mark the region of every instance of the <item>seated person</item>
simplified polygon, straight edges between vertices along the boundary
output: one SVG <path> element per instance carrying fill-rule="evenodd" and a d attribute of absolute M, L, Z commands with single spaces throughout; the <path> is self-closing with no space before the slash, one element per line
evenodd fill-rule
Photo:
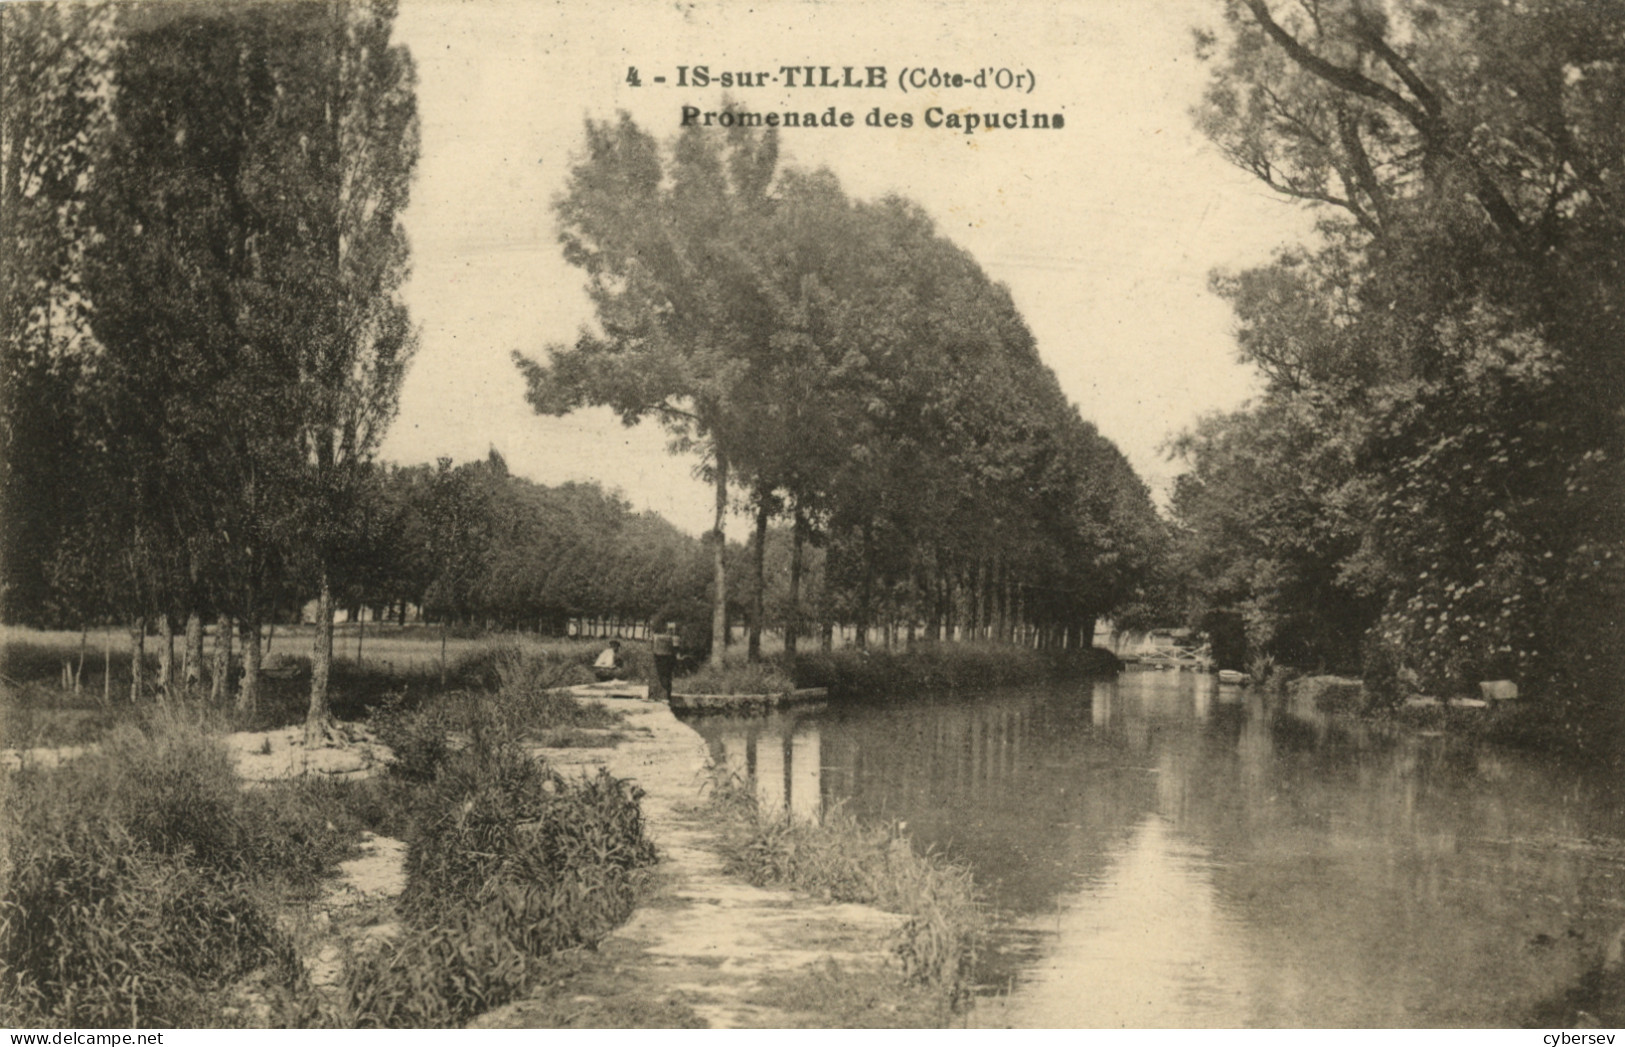
<path fill-rule="evenodd" d="M 620 640 L 611 640 L 608 645 L 595 661 L 593 668 L 596 679 L 600 681 L 608 681 L 622 679 L 624 669 L 624 661 L 620 653 Z"/>

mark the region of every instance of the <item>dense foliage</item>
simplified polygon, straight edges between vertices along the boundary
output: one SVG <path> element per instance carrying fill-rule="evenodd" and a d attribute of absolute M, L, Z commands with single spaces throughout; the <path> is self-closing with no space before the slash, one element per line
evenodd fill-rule
<path fill-rule="evenodd" d="M 624 115 L 617 123 L 587 123 L 587 147 L 556 207 L 566 259 L 584 271 L 600 323 L 569 345 L 550 346 L 545 362 L 519 357 L 537 411 L 560 414 L 589 403 L 611 406 L 628 425 L 653 417 L 669 430 L 678 449 L 699 448 L 715 488 L 713 657 L 719 657 L 729 594 L 723 527 L 731 497 L 755 515 L 750 614 L 757 627 L 765 616 L 763 573 L 770 522 L 781 516 L 791 523 L 786 646 L 800 633 L 805 544 L 823 546 L 823 620 L 854 623 L 861 644 L 873 625 L 897 625 L 935 637 L 971 636 L 1086 646 L 1095 617 L 1132 598 L 1161 536 L 1147 492 L 1119 452 L 1068 404 L 1005 288 L 991 282 L 971 257 L 940 235 L 919 207 L 901 198 L 853 202 L 829 172 L 780 169 L 775 135 L 690 129 L 665 149 Z"/>
<path fill-rule="evenodd" d="M 458 1027 L 475 1015 L 517 998 L 534 984 L 549 956 L 568 948 L 594 945 L 630 914 L 639 888 L 638 871 L 656 860 L 639 805 L 642 790 L 601 770 L 595 777 L 565 777 L 532 755 L 526 745 L 538 732 L 573 725 L 600 725 L 615 714 L 553 694 L 562 666 L 554 660 L 507 651 L 496 655 L 500 689 L 495 695 L 445 696 L 418 708 L 388 710 L 380 717 L 381 734 L 399 746 L 390 779 L 407 787 L 395 804 L 409 812 L 403 831 L 408 843 L 406 889 L 398 904 L 405 926 L 400 936 L 349 957 L 339 998 L 318 1020 L 350 1027 Z"/>
<path fill-rule="evenodd" d="M 509 473 L 500 455 L 493 451 L 484 461 L 380 469 L 372 476 L 364 505 L 364 541 L 352 565 L 352 583 L 340 596 L 344 605 L 394 611 L 404 618 L 411 607 L 432 621 L 563 634 L 570 619 L 596 620 L 617 625 L 692 616 L 704 608 L 708 582 L 705 554 L 699 543 L 653 513 L 634 513 L 624 499 L 592 484 L 539 485 Z"/>
<path fill-rule="evenodd" d="M 1214 277 L 1237 311 L 1241 351 L 1269 380 L 1264 398 L 1244 411 L 1207 421 L 1178 444 L 1191 466 L 1174 499 L 1198 611 L 1244 619 L 1252 645 L 1298 663 L 1364 668 L 1378 682 L 1454 690 L 1479 679 L 1511 677 L 1536 690 L 1600 697 L 1625 663 L 1620 637 L 1625 598 L 1625 281 L 1625 171 L 1620 114 L 1625 111 L 1625 8 L 1616 1 L 1486 5 L 1445 2 L 1269 4 L 1262 0 L 1230 0 L 1224 33 L 1199 40 L 1212 74 L 1199 122 L 1226 155 L 1277 190 L 1323 209 L 1318 242 L 1257 269 Z"/>
<path fill-rule="evenodd" d="M 5 370 L 23 380 L 6 402 L 4 514 L 21 525 L 4 564 L 7 620 L 132 623 L 132 636 L 188 619 L 187 676 L 194 681 L 202 653 L 201 617 L 248 625 L 247 694 L 251 701 L 261 620 L 289 600 L 309 594 L 329 602 L 355 540 L 356 508 L 372 455 L 391 416 L 415 339 L 398 293 L 408 268 L 400 220 L 417 154 L 413 65 L 403 49 L 390 43 L 392 3 L 323 3 L 15 5 L 0 11 L 0 64 L 7 82 L 1 194 L 17 263 L 4 273 Z M 325 719 L 329 630 L 312 659 L 311 721 Z M 132 694 L 142 689 L 139 659 L 132 660 Z"/>

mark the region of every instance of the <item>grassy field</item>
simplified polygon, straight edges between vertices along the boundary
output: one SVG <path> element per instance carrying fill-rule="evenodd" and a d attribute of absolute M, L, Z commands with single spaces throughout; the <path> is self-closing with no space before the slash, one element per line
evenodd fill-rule
<path fill-rule="evenodd" d="M 130 642 L 127 630 L 100 630 L 85 634 L 0 627 L 0 747 L 80 745 L 96 741 L 118 726 L 138 724 L 157 696 L 150 692 L 142 703 L 130 702 Z M 495 666 L 501 652 L 517 652 L 561 667 L 560 685 L 589 682 L 591 662 L 602 648 L 602 641 L 544 638 L 521 634 L 499 634 L 477 638 L 447 636 L 443 647 L 439 628 L 368 625 L 363 630 L 350 624 L 337 628 L 329 701 L 334 715 L 343 720 L 360 720 L 387 701 L 417 703 L 442 692 L 497 689 L 501 683 Z M 303 722 L 309 695 L 309 658 L 314 636 L 313 626 L 265 628 L 262 638 L 265 665 L 276 670 L 262 677 L 259 707 L 240 711 L 230 699 L 212 711 L 220 726 L 238 730 L 267 730 Z M 149 636 L 145 645 L 145 673 L 150 688 L 157 677 L 159 639 Z M 205 691 L 212 664 L 213 630 L 205 643 Z M 76 690 L 64 675 L 64 664 L 79 676 Z M 176 674 L 180 672 L 177 637 Z"/>
<path fill-rule="evenodd" d="M 0 675 L 16 680 L 60 680 L 63 662 L 77 662 L 83 650 L 85 656 L 82 686 L 87 690 L 101 690 L 104 651 L 111 651 L 114 680 L 128 686 L 129 632 L 126 628 L 94 629 L 87 632 L 47 631 L 0 625 Z M 441 666 L 442 638 L 440 627 L 345 623 L 335 626 L 334 661 L 364 668 L 374 666 L 386 672 L 422 675 Z M 475 638 L 447 632 L 444 642 L 447 667 L 494 644 L 561 652 L 591 651 L 595 657 L 604 641 L 538 637 L 530 634 L 489 634 Z M 266 626 L 262 631 L 262 656 L 269 660 L 309 659 L 314 641 L 315 626 Z M 145 648 L 149 660 L 155 666 L 160 638 L 148 635 Z M 206 628 L 206 658 L 212 654 L 215 630 L 212 625 Z M 182 639 L 177 629 L 176 658 L 178 663 Z"/>

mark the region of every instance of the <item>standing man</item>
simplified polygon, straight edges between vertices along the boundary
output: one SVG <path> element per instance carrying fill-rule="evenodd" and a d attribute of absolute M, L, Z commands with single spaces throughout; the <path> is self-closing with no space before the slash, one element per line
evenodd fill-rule
<path fill-rule="evenodd" d="M 657 689 L 652 689 L 651 697 L 671 702 L 673 675 L 677 659 L 677 638 L 675 634 L 675 623 L 668 623 L 664 632 L 652 634 L 651 641 Z"/>

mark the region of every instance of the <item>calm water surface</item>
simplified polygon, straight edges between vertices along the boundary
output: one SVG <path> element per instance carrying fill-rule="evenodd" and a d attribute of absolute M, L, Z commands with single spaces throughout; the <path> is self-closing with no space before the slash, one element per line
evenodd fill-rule
<path fill-rule="evenodd" d="M 834 707 L 762 717 L 697 719 L 716 759 L 751 777 L 762 803 L 806 817 L 838 801 L 862 817 L 905 822 L 913 839 L 971 865 L 995 907 L 1000 930 L 979 974 L 989 997 L 977 1012 L 992 1021 L 1026 1027 L 1516 1026 L 1575 982 L 1625 922 L 1625 788 L 1610 774 L 1562 768 L 1552 760 L 1413 731 L 1388 730 L 1287 705 L 1192 673 L 1129 672 L 1114 680 L 1064 688 L 1024 689 L 874 708 Z"/>

